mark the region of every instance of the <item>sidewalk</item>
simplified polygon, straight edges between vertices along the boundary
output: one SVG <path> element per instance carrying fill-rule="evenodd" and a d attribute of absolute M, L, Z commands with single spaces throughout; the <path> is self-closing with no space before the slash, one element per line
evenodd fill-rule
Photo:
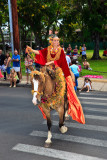
<path fill-rule="evenodd" d="M 92 82 L 92 84 L 93 90 L 98 91 L 107 91 L 107 79 L 98 79 L 90 78 Z M 26 76 L 23 76 L 23 77 L 20 83 L 16 85 L 19 87 L 30 87 L 31 89 L 31 84 L 29 83 L 30 84 L 26 84 Z M 79 90 L 83 85 L 84 83 L 84 78 L 80 77 L 79 79 L 78 77 L 78 86 Z M 3 79 L 0 79 L 0 86 L 9 86 L 10 84 L 10 82 L 6 80 L 5 82 Z"/>

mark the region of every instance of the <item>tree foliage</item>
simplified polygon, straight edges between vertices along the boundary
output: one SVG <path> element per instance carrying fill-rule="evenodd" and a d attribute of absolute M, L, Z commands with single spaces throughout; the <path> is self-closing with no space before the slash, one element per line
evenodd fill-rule
<path fill-rule="evenodd" d="M 62 41 L 70 42 L 77 42 L 77 41 L 81 43 L 89 41 L 93 41 L 95 42 L 95 46 L 93 58 L 98 60 L 99 56 L 99 40 L 101 35 L 104 34 L 105 25 L 107 24 L 107 4 L 105 0 L 17 0 L 18 11 L 21 40 L 23 41 L 27 39 L 28 38 L 30 39 L 32 35 L 31 33 L 34 32 L 35 42 L 36 47 L 37 45 L 42 46 L 47 43 L 47 39 L 49 31 L 49 29 L 52 29 L 53 31 L 58 30 Z M 7 17 L 5 16 L 7 13 L 8 8 L 7 4 L 7 0 L 0 0 L 1 1 L 0 6 L 0 16 L 0 20 L 1 26 L 6 20 L 7 22 Z M 82 34 L 77 35 L 76 29 L 80 29 L 81 33 Z M 24 46 L 23 44 L 22 47 Z"/>

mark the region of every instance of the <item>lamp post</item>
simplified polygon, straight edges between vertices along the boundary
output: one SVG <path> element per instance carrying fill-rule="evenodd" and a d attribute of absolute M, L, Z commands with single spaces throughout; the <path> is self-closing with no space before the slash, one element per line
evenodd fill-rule
<path fill-rule="evenodd" d="M 13 29 L 12 16 L 12 11 L 11 4 L 11 0 L 8 0 L 8 3 L 9 15 L 10 29 L 11 41 L 12 55 L 14 54 L 14 47 L 13 34 Z"/>

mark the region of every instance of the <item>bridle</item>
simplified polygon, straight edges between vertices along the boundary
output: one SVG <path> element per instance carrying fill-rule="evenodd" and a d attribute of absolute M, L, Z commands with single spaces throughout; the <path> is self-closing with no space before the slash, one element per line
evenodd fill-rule
<path fill-rule="evenodd" d="M 31 90 L 32 96 L 35 92 L 40 95 L 43 95 L 43 92 L 40 93 L 40 92 L 33 90 L 32 91 Z"/>
<path fill-rule="evenodd" d="M 38 95 L 42 96 L 44 94 L 44 87 L 43 87 L 43 91 L 42 92 L 36 91 L 35 90 L 31 90 L 32 96 L 36 92 Z M 45 83 L 45 77 L 43 73 L 41 73 L 43 79 L 43 83 Z M 35 73 L 36 72 L 38 75 L 40 75 L 40 72 L 37 71 L 35 71 L 31 73 Z M 38 74 L 39 73 L 39 74 Z M 34 74 L 33 74 L 34 75 Z"/>

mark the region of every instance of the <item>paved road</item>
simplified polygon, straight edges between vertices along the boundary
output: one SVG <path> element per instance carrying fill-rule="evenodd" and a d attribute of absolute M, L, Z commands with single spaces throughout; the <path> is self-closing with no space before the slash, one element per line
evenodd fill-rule
<path fill-rule="evenodd" d="M 30 93 L 30 88 L 20 88 L 22 87 L 14 88 L 10 88 L 1 86 L 0 89 L 0 160 L 51 160 L 61 160 L 59 159 L 68 160 L 98 160 L 107 159 L 107 92 L 92 92 L 88 93 L 82 92 L 77 94 L 82 104 L 84 111 L 86 119 L 86 124 L 84 125 L 77 123 L 70 118 L 70 120 L 66 122 L 66 125 L 69 129 L 67 133 L 63 135 L 59 132 L 58 125 L 58 117 L 56 112 L 52 111 L 53 127 L 52 126 L 53 140 L 52 147 L 47 149 L 43 147 L 46 139 L 47 134 L 47 130 L 46 121 L 42 117 L 41 113 L 38 108 L 33 106 L 31 102 L 32 96 Z"/>

